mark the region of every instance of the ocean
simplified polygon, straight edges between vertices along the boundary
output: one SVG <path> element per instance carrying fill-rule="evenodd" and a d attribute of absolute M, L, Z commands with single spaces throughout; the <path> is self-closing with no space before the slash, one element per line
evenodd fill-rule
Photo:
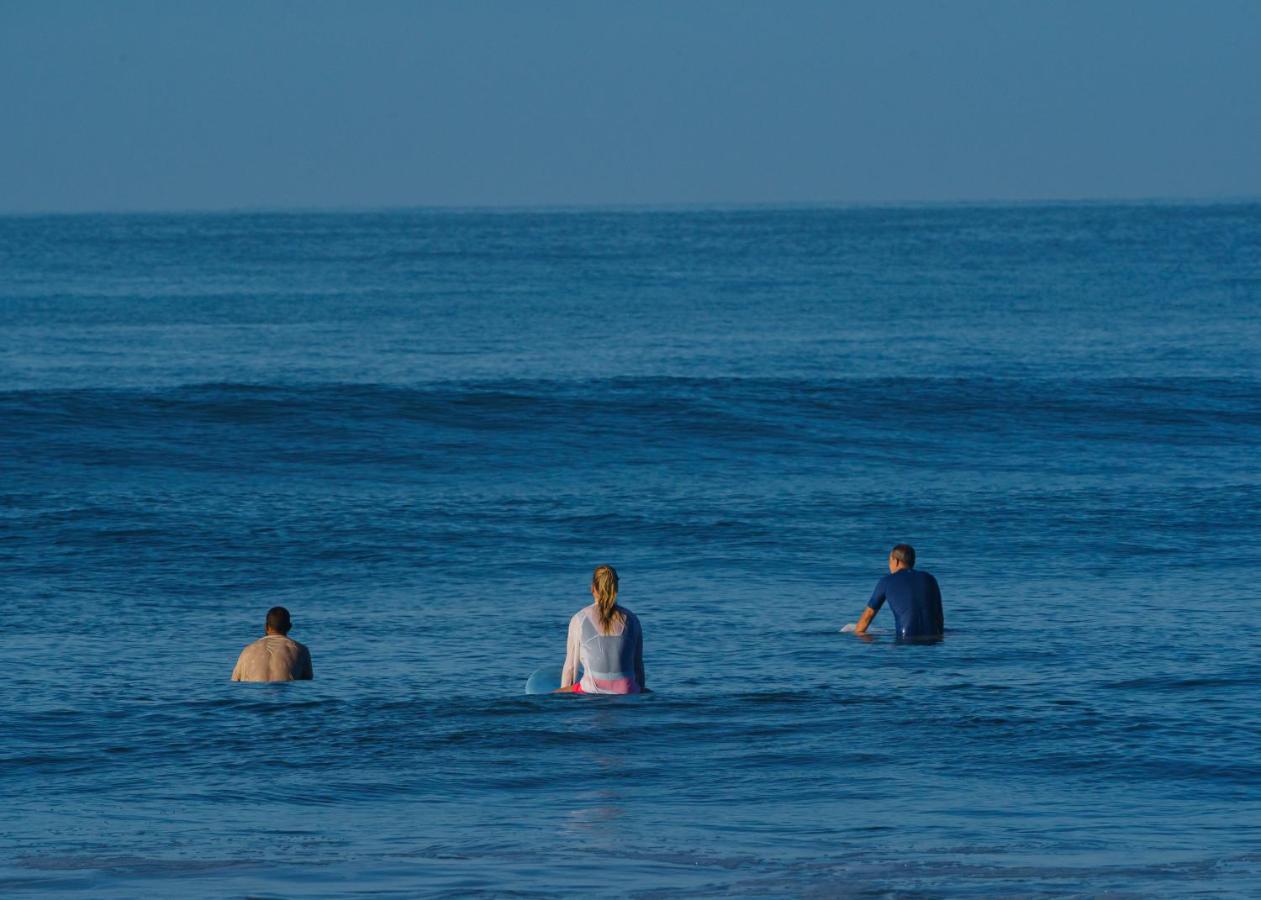
<path fill-rule="evenodd" d="M 0 795 L 0 894 L 104 897 L 475 896 L 1255 896 L 1261 892 L 1261 548 L 1261 204 L 1103 204 L 54 216 L 0 218 Z M 566 626 L 600 563 L 618 568 L 622 602 L 642 619 L 649 694 L 629 697 L 525 696 L 528 674 L 563 661 Z M 857 619 L 897 542 L 909 542 L 942 586 L 947 634 L 938 645 L 898 644 L 887 608 L 870 643 L 838 631 Z M 315 662 L 313 682 L 236 685 L 228 674 L 272 605 L 286 605 Z"/>

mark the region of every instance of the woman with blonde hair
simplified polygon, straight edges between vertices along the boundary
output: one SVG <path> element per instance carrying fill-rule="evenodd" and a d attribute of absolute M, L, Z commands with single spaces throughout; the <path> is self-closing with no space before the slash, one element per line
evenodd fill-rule
<path fill-rule="evenodd" d="M 632 612 L 617 604 L 618 578 L 615 568 L 603 564 L 594 570 L 590 587 L 594 602 L 576 613 L 569 622 L 566 658 L 561 675 L 560 691 L 589 694 L 635 694 L 646 690 L 643 660 L 643 639 L 639 620 Z M 584 671 L 578 680 L 579 663 Z"/>

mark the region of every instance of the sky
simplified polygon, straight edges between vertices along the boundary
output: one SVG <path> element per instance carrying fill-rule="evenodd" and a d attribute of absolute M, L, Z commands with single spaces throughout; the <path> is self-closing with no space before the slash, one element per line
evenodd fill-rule
<path fill-rule="evenodd" d="M 1261 3 L 1256 0 L 954 0 L 631 2 L 308 0 L 88 2 L 0 0 L 0 213 L 222 209 L 762 204 L 840 204 L 1154 198 L 1239 199 L 1261 197 Z"/>

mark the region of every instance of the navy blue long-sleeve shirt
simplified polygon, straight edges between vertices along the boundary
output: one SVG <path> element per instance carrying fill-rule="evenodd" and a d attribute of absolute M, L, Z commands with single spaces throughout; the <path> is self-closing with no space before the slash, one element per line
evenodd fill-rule
<path fill-rule="evenodd" d="M 944 631 L 944 619 L 939 585 L 931 574 L 911 568 L 905 568 L 880 579 L 868 603 L 869 608 L 876 612 L 887 601 L 894 614 L 898 638 L 940 637 Z"/>

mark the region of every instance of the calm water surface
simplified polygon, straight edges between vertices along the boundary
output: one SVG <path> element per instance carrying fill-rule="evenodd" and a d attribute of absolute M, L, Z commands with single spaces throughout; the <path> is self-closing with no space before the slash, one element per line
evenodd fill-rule
<path fill-rule="evenodd" d="M 1261 548 L 1261 205 L 791 210 L 0 218 L 0 783 L 0 893 L 92 896 L 559 895 L 709 896 L 1254 895 L 1261 893 Z M 643 618 L 651 695 L 626 698 L 525 697 L 521 686 L 534 668 L 561 663 L 567 618 L 584 603 L 593 565 L 617 565 L 625 603 Z M 948 637 L 935 646 L 864 643 L 837 630 L 856 619 L 896 541 L 910 541 L 944 588 Z M 231 685 L 231 665 L 272 604 L 286 604 L 315 661 L 314 683 Z"/>

